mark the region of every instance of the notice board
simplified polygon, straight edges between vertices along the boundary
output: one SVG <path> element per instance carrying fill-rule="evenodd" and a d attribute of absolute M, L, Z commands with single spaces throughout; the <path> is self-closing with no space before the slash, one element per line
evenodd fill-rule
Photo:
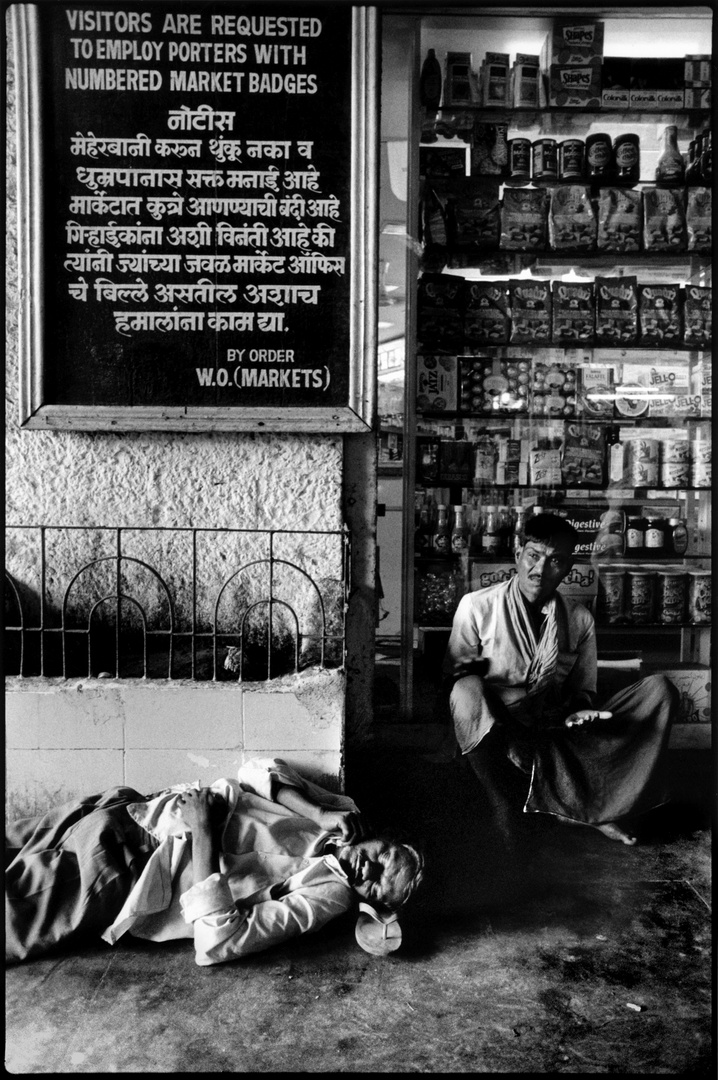
<path fill-rule="evenodd" d="M 176 2 L 18 5 L 13 8 L 17 86 L 21 280 L 28 281 L 21 317 L 22 425 L 34 428 L 357 431 L 372 426 L 373 401 L 376 59 L 372 15 L 349 4 Z"/>

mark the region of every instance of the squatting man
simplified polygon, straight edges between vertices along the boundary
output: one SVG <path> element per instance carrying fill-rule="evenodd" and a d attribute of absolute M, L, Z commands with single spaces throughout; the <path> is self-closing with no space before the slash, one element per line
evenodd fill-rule
<path fill-rule="evenodd" d="M 197 964 L 204 966 L 240 958 L 305 933 L 317 931 L 331 919 L 357 908 L 356 939 L 365 950 L 379 956 L 395 950 L 402 940 L 398 914 L 423 880 L 423 855 L 414 846 L 367 833 L 366 823 L 351 798 L 330 793 L 305 778 L 280 759 L 256 759 L 240 768 L 237 780 L 223 779 L 206 788 L 184 783 L 147 797 L 126 786 L 65 804 L 39 817 L 17 821 L 6 829 L 6 958 L 10 963 L 30 959 L 60 947 L 73 948 L 102 939 L 113 945 L 126 933 L 153 941 L 192 938 Z"/>
<path fill-rule="evenodd" d="M 679 699 L 675 686 L 664 675 L 651 675 L 618 692 L 599 708 L 597 704 L 597 651 L 594 619 L 585 605 L 559 593 L 558 588 L 572 568 L 578 534 L 570 523 L 558 515 L 542 513 L 528 518 L 516 557 L 516 573 L 510 580 L 464 595 L 455 613 L 444 666 L 451 681 L 450 706 L 457 743 L 487 794 L 495 823 L 508 850 L 520 847 L 521 812 L 550 814 L 568 822 L 593 826 L 610 838 L 631 846 L 636 839 L 627 829 L 625 820 L 664 802 L 660 766 Z"/>

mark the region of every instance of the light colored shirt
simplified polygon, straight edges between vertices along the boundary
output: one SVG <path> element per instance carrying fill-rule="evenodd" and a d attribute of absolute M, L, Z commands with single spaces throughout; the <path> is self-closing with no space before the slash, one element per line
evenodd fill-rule
<path fill-rule="evenodd" d="M 157 941 L 193 937 L 196 963 L 204 967 L 260 951 L 300 934 L 314 931 L 357 904 L 358 899 L 331 848 L 337 837 L 273 801 L 278 784 L 297 788 L 319 805 L 346 810 L 358 809 L 349 797 L 332 794 L 306 780 L 279 759 L 257 759 L 240 768 L 237 780 L 223 779 L 211 784 L 211 789 L 224 797 L 230 808 L 221 841 L 220 871 L 194 885 L 187 828 L 180 818 L 178 801 L 183 791 L 200 784 L 178 785 L 145 802 L 129 805 L 130 815 L 160 842 L 114 923 L 101 936 L 113 945 L 127 931 L 138 937 Z"/>
<path fill-rule="evenodd" d="M 527 676 L 532 657 L 521 641 L 512 624 L 507 597 L 510 582 L 502 582 L 462 596 L 456 611 L 445 659 L 445 673 L 453 675 L 460 674 L 478 661 L 486 661 L 486 666 L 482 676 L 486 685 L 494 690 L 508 707 L 516 705 L 527 695 Z M 553 691 L 566 696 L 576 693 L 596 693 L 597 655 L 594 619 L 583 604 L 557 593 L 558 652 Z"/>

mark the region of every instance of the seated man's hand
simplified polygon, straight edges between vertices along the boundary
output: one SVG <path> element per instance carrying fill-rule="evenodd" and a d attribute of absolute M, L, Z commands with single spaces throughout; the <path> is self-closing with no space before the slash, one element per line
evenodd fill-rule
<path fill-rule="evenodd" d="M 327 831 L 338 833 L 347 843 L 354 843 L 363 839 L 367 834 L 367 827 L 360 813 L 356 811 L 341 811 L 326 809 L 321 809 L 319 825 Z"/>
<path fill-rule="evenodd" d="M 564 727 L 580 726 L 590 724 L 598 720 L 606 720 L 611 718 L 613 714 L 609 711 L 603 711 L 587 709 L 572 712 L 564 721 Z"/>

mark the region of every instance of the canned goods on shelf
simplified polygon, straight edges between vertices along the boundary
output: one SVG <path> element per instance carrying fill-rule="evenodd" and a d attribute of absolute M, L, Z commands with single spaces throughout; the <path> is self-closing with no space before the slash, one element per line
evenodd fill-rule
<path fill-rule="evenodd" d="M 692 474 L 691 464 L 687 461 L 668 461 L 661 464 L 661 483 L 664 488 L 682 488 L 690 486 Z"/>
<path fill-rule="evenodd" d="M 689 463 L 691 460 L 691 449 L 690 444 L 687 438 L 666 438 L 662 440 L 661 453 L 661 459 L 663 464 L 672 463 Z"/>
<path fill-rule="evenodd" d="M 567 181 L 583 179 L 585 172 L 585 144 L 583 140 L 571 138 L 560 142 L 558 149 L 558 176 L 560 180 Z"/>
<path fill-rule="evenodd" d="M 527 183 L 531 176 L 532 145 L 530 139 L 521 137 L 509 141 L 508 145 L 509 167 L 509 179 L 515 182 Z"/>
<path fill-rule="evenodd" d="M 689 580 L 688 587 L 688 618 L 690 622 L 698 625 L 711 623 L 712 597 L 712 571 L 704 569 L 689 570 L 688 576 Z"/>
<path fill-rule="evenodd" d="M 601 567 L 598 580 L 597 611 L 599 622 L 606 624 L 614 624 L 623 621 L 625 594 L 625 568 L 621 566 L 608 567 Z"/>
<path fill-rule="evenodd" d="M 666 624 L 679 624 L 684 622 L 686 617 L 687 591 L 687 575 L 685 571 L 675 568 L 661 568 L 657 571 L 656 610 L 659 622 Z"/>
<path fill-rule="evenodd" d="M 648 569 L 643 568 L 639 569 L 628 569 L 628 611 L 631 622 L 643 624 L 652 621 L 655 609 L 656 593 L 656 573 Z"/>
<path fill-rule="evenodd" d="M 543 179 L 558 179 L 558 156 L 556 139 L 540 138 L 532 143 L 532 175 L 534 180 Z"/>

